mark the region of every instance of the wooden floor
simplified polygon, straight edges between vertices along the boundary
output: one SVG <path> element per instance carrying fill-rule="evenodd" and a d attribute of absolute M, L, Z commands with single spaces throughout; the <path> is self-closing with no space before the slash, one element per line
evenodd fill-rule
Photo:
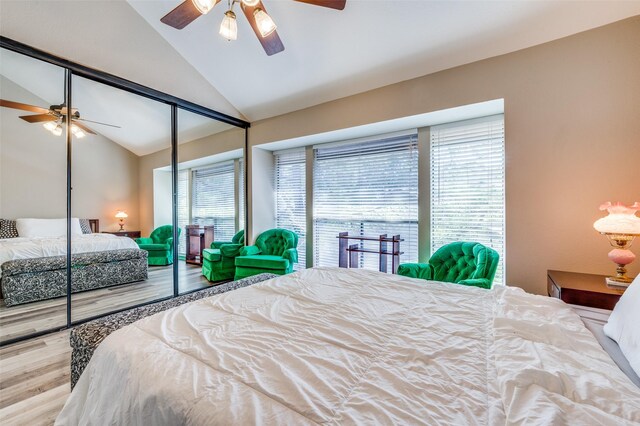
<path fill-rule="evenodd" d="M 3 426 L 16 425 L 51 425 L 62 408 L 70 392 L 70 360 L 71 350 L 69 346 L 69 331 L 63 331 L 0 348 L 0 422 Z"/>
<path fill-rule="evenodd" d="M 0 425 L 51 425 L 61 410 L 70 392 L 70 365 L 71 349 L 69 345 L 69 331 L 65 330 L 25 341 L 5 346 L 0 348 Z M 74 320 L 85 315 L 96 315 L 100 312 L 119 308 L 172 294 L 171 267 L 154 267 L 149 270 L 149 280 L 145 282 L 92 291 L 73 296 L 74 310 Z M 66 312 L 65 298 L 8 308 L 1 306 L 0 311 L 0 328 L 3 337 L 49 328 L 54 324 L 64 325 Z M 211 285 L 200 273 L 200 267 L 181 263 L 180 272 L 180 291 L 184 292 Z"/>
<path fill-rule="evenodd" d="M 72 321 L 77 321 L 173 295 L 172 273 L 173 269 L 170 265 L 149 267 L 149 278 L 145 281 L 84 292 L 72 295 Z M 53 329 L 66 327 L 66 297 L 8 307 L 0 302 L 0 342 L 9 340 L 13 338 Z M 183 262 L 179 262 L 179 273 L 180 293 L 210 286 L 209 282 L 201 275 L 201 267 Z"/>

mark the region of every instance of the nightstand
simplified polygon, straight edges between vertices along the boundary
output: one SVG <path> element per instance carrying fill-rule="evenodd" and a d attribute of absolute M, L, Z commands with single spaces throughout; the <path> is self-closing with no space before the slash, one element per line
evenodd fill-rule
<path fill-rule="evenodd" d="M 119 231 L 115 232 L 101 232 L 111 234 L 122 237 L 128 237 L 133 239 L 142 237 L 141 236 L 141 231 Z"/>
<path fill-rule="evenodd" d="M 605 276 L 598 275 L 548 270 L 547 275 L 548 296 L 558 298 L 569 304 L 601 309 L 608 310 L 612 310 L 625 290 L 622 288 L 616 288 L 607 286 L 605 280 Z"/>

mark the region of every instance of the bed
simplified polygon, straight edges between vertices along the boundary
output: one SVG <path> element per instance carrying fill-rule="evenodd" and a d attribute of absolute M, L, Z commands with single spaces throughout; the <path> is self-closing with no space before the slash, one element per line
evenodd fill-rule
<path fill-rule="evenodd" d="M 622 373 L 573 311 L 560 300 L 528 294 L 519 289 L 498 286 L 491 290 L 425 281 L 359 269 L 313 268 L 186 304 L 152 315 L 113 332 L 99 345 L 57 419 L 57 425 L 86 424 L 318 424 L 635 424 L 640 422 L 640 390 Z"/>
<path fill-rule="evenodd" d="M 0 287 L 5 307 L 64 296 L 67 288 L 66 279 L 66 254 L 67 250 L 66 227 L 66 219 L 39 220 L 41 229 L 24 229 L 24 236 L 15 232 L 8 238 L 0 239 Z M 80 221 L 76 219 L 78 230 L 72 234 L 71 242 L 72 254 L 72 293 L 84 291 L 143 280 L 147 279 L 147 253 L 139 248 L 133 240 L 109 234 L 98 233 L 98 220 L 87 220 L 92 226 L 87 234 L 80 229 Z M 57 231 L 46 232 L 57 226 Z M 49 226 L 49 222 L 54 222 L 55 226 Z"/>

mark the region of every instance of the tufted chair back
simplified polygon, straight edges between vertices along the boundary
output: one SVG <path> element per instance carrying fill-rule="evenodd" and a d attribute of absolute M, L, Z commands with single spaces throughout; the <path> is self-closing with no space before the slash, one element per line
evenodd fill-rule
<path fill-rule="evenodd" d="M 485 278 L 492 282 L 496 273 L 499 256 L 496 251 L 477 242 L 455 242 L 443 246 L 437 250 L 429 260 L 429 264 L 433 267 L 434 273 L 433 280 L 457 283 L 463 280 L 481 278 Z"/>
<path fill-rule="evenodd" d="M 271 255 L 282 256 L 286 249 L 297 248 L 298 241 L 298 237 L 295 233 L 285 229 L 280 229 L 272 229 L 264 232 L 257 237 L 255 244 L 261 251 L 265 255 Z"/>
<path fill-rule="evenodd" d="M 165 244 L 169 238 L 173 238 L 173 229 L 172 225 L 164 225 L 157 228 L 150 234 L 150 238 L 152 239 L 155 244 Z M 178 228 L 178 235 L 180 235 L 182 229 Z"/>
<path fill-rule="evenodd" d="M 244 244 L 244 230 L 240 230 L 233 236 L 231 242 L 235 244 Z"/>

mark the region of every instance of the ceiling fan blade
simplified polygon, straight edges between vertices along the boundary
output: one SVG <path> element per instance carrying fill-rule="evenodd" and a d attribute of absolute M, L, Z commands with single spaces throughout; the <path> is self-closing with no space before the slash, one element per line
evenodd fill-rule
<path fill-rule="evenodd" d="M 88 127 L 80 123 L 76 122 L 76 120 L 73 120 L 72 123 L 74 124 L 85 132 L 91 134 L 98 134 Z"/>
<path fill-rule="evenodd" d="M 324 7 L 330 8 L 338 10 L 343 10 L 346 4 L 346 0 L 294 0 L 296 1 L 314 5 Z"/>
<path fill-rule="evenodd" d="M 74 118 L 73 121 L 83 121 L 98 124 L 111 127 L 117 128 L 121 128 L 121 126 L 114 125 L 100 122 L 95 121 L 82 118 Z"/>
<path fill-rule="evenodd" d="M 49 109 L 31 105 L 10 101 L 8 100 L 0 99 L 0 107 L 5 107 L 17 109 L 41 114 L 45 114 L 49 112 Z"/>
<path fill-rule="evenodd" d="M 265 7 L 260 0 L 255 6 L 247 6 L 245 3 L 241 2 L 242 9 L 249 23 L 268 56 L 271 56 L 284 50 L 284 47 L 276 31 L 263 38 L 258 28 L 254 14 L 254 9 L 259 8 L 266 12 Z"/>
<path fill-rule="evenodd" d="M 161 22 L 177 29 L 182 29 L 202 15 L 202 13 L 197 9 L 192 0 L 186 0 L 170 12 L 161 18 Z M 214 6 L 221 0 L 215 0 Z"/>
<path fill-rule="evenodd" d="M 24 116 L 22 116 L 18 117 L 30 123 L 46 122 L 51 121 L 55 121 L 58 119 L 55 116 L 47 113 L 48 114 L 43 114 Z"/>

